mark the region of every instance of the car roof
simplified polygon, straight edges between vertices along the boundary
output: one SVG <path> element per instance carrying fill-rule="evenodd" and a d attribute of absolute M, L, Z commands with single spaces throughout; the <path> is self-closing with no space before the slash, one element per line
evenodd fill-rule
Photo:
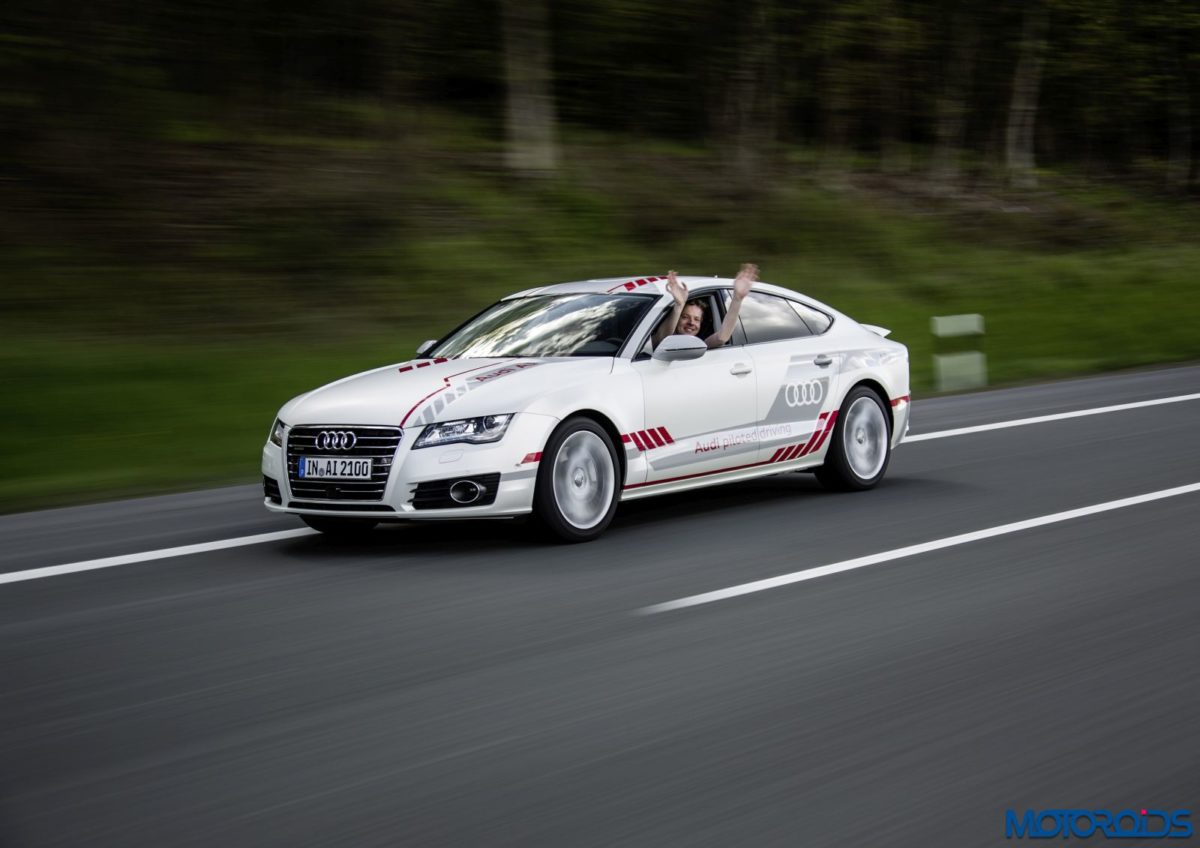
<path fill-rule="evenodd" d="M 507 296 L 503 300 L 539 295 L 558 294 L 599 293 L 621 294 L 626 293 L 648 293 L 661 295 L 666 293 L 667 276 L 649 275 L 639 276 L 616 277 L 559 283 L 527 289 Z M 734 280 L 730 278 L 681 275 L 677 278 L 688 287 L 689 292 L 716 287 L 732 287 Z M 795 291 L 760 281 L 754 283 L 754 290 L 775 294 L 807 297 Z"/>

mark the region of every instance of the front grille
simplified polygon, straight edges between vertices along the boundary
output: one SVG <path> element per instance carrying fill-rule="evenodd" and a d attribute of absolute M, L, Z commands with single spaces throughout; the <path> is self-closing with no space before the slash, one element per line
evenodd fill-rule
<path fill-rule="evenodd" d="M 328 501 L 381 501 L 399 442 L 403 431 L 395 427 L 369 427 L 346 425 L 331 425 L 327 427 L 296 426 L 287 434 L 287 458 L 288 480 L 292 496 L 297 499 Z M 371 480 L 319 480 L 301 479 L 298 475 L 298 459 L 303 456 L 335 456 L 341 458 L 370 458 L 372 462 Z M 357 440 L 355 447 L 347 450 L 331 450 L 316 448 L 317 435 L 325 429 L 354 433 Z"/>
<path fill-rule="evenodd" d="M 278 481 L 270 477 L 264 476 L 263 479 L 264 497 L 277 504 L 281 504 L 282 500 Z"/>
<path fill-rule="evenodd" d="M 361 503 L 338 503 L 294 501 L 289 502 L 288 507 L 294 509 L 301 509 L 356 512 L 395 512 L 393 507 L 381 504 Z"/>
<path fill-rule="evenodd" d="M 415 509 L 459 508 L 466 506 L 480 506 L 493 504 L 497 494 L 500 477 L 499 472 L 481 475 L 471 475 L 419 483 L 413 490 L 412 504 Z M 471 481 L 481 488 L 481 493 L 477 499 L 469 503 L 459 503 L 450 496 L 450 488 L 458 481 Z"/>

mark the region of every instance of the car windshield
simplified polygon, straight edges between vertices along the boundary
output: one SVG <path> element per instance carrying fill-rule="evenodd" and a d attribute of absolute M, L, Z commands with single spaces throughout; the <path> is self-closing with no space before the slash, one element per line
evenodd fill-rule
<path fill-rule="evenodd" d="M 502 301 L 493 305 L 454 332 L 433 350 L 435 356 L 453 358 L 596 356 L 615 356 L 657 297 L 645 295 L 584 293 L 534 296 Z"/>

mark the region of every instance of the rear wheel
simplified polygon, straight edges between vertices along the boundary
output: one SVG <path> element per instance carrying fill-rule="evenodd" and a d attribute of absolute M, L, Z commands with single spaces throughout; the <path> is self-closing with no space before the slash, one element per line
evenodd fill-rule
<path fill-rule="evenodd" d="M 818 479 L 826 488 L 845 491 L 866 490 L 874 487 L 883 478 L 890 460 L 891 446 L 890 418 L 879 396 L 867 386 L 857 386 L 849 392 L 841 405 L 825 462 L 815 473 Z"/>
<path fill-rule="evenodd" d="M 342 538 L 352 538 L 364 535 L 373 529 L 379 523 L 371 519 L 347 518 L 339 518 L 322 516 L 300 515 L 301 519 L 311 528 L 331 537 Z"/>
<path fill-rule="evenodd" d="M 552 435 L 542 453 L 534 497 L 534 517 L 539 525 L 559 540 L 571 543 L 589 541 L 601 535 L 614 517 L 620 491 L 619 466 L 614 446 L 607 432 L 596 422 L 587 418 L 569 418 Z"/>

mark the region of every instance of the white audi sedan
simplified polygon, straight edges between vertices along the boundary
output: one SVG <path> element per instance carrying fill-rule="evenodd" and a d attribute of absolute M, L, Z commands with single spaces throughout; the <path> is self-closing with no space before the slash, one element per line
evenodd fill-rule
<path fill-rule="evenodd" d="M 907 348 L 886 338 L 888 330 L 863 324 L 814 299 L 767 283 L 757 283 L 743 302 L 731 342 L 710 350 L 703 340 L 720 325 L 732 300 L 733 279 L 683 277 L 691 300 L 702 304 L 705 318 L 699 336 L 669 335 L 654 348 L 651 336 L 674 304 L 662 276 L 563 283 L 522 291 L 495 303 L 439 340 L 423 343 L 414 359 L 354 375 L 296 397 L 281 408 L 261 454 L 266 508 L 296 515 L 320 531 L 337 534 L 362 532 L 383 521 L 531 516 L 553 536 L 568 542 L 593 540 L 609 525 L 621 501 L 809 469 L 829 488 L 863 490 L 877 485 L 908 428 L 910 405 Z"/>

